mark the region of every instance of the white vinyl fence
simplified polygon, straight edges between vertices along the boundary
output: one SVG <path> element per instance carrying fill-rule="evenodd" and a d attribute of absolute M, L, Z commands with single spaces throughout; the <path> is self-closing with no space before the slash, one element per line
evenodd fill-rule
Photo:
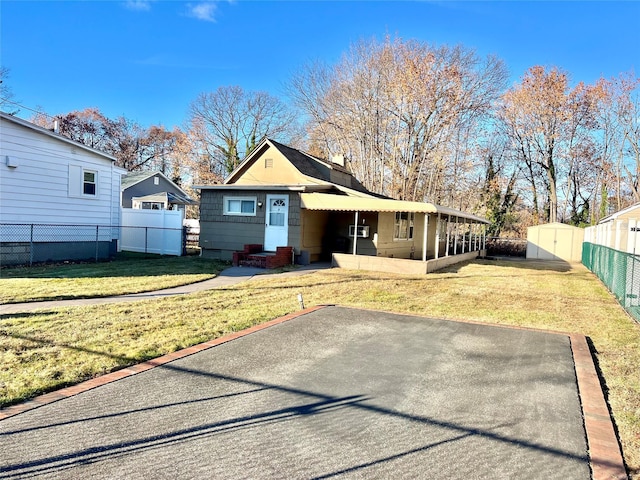
<path fill-rule="evenodd" d="M 179 210 L 147 210 L 123 208 L 121 214 L 122 221 L 119 250 L 179 256 L 183 254 L 183 212 Z"/>
<path fill-rule="evenodd" d="M 611 248 L 622 252 L 639 255 L 640 253 L 640 219 L 621 219 L 589 227 L 585 229 L 584 242 L 588 242 L 595 245 L 599 245 Z"/>

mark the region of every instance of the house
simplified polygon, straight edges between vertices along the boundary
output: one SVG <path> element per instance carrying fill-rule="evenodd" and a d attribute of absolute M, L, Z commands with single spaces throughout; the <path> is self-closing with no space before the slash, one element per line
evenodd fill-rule
<path fill-rule="evenodd" d="M 620 251 L 635 254 L 640 252 L 640 222 L 640 202 L 630 206 L 603 218 L 596 225 L 586 228 L 584 241 L 590 243 L 607 247 Z"/>
<path fill-rule="evenodd" d="M 116 252 L 120 220 L 120 178 L 125 171 L 115 165 L 115 157 L 93 149 L 17 117 L 0 112 L 0 261 L 3 265 L 67 260 L 107 258 Z"/>
<path fill-rule="evenodd" d="M 122 179 L 121 187 L 122 193 L 122 208 L 162 210 L 180 210 L 184 211 L 187 205 L 196 205 L 197 201 L 193 200 L 186 192 L 161 172 L 144 171 L 140 172 L 131 172 L 126 174 Z"/>
<path fill-rule="evenodd" d="M 266 138 L 253 151 L 229 176 L 221 185 L 196 186 L 201 191 L 200 208 L 200 243 L 202 255 L 231 261 L 235 252 L 249 253 L 252 244 L 267 252 L 276 252 L 279 247 L 291 247 L 297 263 L 306 264 L 322 260 L 331 260 L 335 265 L 348 268 L 425 273 L 454 262 L 476 257 L 484 248 L 484 226 L 488 221 L 474 215 L 430 203 L 397 201 L 368 192 L 347 169 L 342 157 L 326 161 Z"/>

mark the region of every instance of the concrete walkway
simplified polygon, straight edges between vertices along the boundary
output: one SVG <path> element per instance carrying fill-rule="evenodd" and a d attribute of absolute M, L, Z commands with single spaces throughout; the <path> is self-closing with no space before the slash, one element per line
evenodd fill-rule
<path fill-rule="evenodd" d="M 257 277 L 261 279 L 271 276 L 281 277 L 302 275 L 331 267 L 329 263 L 315 263 L 307 266 L 302 266 L 289 272 L 279 273 L 269 273 L 269 270 L 247 267 L 231 267 L 224 270 L 217 276 L 211 279 L 191 284 L 155 291 L 108 297 L 96 297 L 92 298 L 5 304 L 0 305 L 0 315 L 35 311 L 39 310 L 73 306 L 93 305 L 132 302 L 178 295 L 184 295 L 197 292 L 226 287 Z"/>

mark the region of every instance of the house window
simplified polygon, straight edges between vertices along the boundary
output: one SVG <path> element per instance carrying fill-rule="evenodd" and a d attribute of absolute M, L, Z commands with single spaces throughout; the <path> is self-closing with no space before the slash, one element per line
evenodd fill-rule
<path fill-rule="evenodd" d="M 142 202 L 141 208 L 143 209 L 160 210 L 164 209 L 164 203 L 160 202 Z"/>
<path fill-rule="evenodd" d="M 394 235 L 394 240 L 409 240 L 413 239 L 414 223 L 414 213 L 410 212 L 396 212 L 395 216 Z"/>
<path fill-rule="evenodd" d="M 90 195 L 95 196 L 96 194 L 97 176 L 97 172 L 93 171 L 83 170 L 83 195 Z"/>
<path fill-rule="evenodd" d="M 223 211 L 224 215 L 252 216 L 256 216 L 256 205 L 257 201 L 256 197 L 224 197 L 224 204 Z"/>

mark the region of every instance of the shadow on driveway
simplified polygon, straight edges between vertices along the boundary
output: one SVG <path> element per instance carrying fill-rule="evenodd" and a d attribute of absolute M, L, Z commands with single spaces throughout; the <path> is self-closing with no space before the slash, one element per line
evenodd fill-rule
<path fill-rule="evenodd" d="M 22 478 L 33 475 L 45 478 L 463 478 L 590 479 L 591 473 L 570 338 L 566 335 L 327 306 L 222 343 L 188 351 L 189 355 L 137 373 L 0 421 L 0 478 Z"/>

